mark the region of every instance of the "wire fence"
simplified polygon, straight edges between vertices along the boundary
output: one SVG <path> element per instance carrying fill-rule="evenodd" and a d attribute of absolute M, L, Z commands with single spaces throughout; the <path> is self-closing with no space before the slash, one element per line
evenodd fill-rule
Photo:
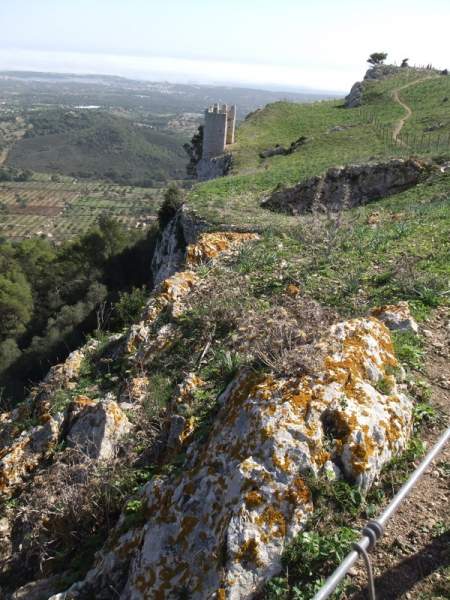
<path fill-rule="evenodd" d="M 420 133 L 416 132 L 406 133 L 400 132 L 398 136 L 394 139 L 392 125 L 381 122 L 375 114 L 361 107 L 359 111 L 362 123 L 371 124 L 379 137 L 383 140 L 386 153 L 393 153 L 402 155 L 416 152 L 421 153 L 434 153 L 439 154 L 450 150 L 450 133 L 444 132 L 424 132 Z"/>

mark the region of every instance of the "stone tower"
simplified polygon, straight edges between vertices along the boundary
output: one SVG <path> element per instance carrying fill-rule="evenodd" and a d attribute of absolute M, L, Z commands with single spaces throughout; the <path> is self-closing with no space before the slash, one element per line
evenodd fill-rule
<path fill-rule="evenodd" d="M 205 118 L 203 138 L 203 147 L 202 158 L 207 159 L 219 156 L 223 154 L 227 145 L 233 144 L 235 140 L 236 106 L 220 105 L 216 103 L 205 110 Z"/>

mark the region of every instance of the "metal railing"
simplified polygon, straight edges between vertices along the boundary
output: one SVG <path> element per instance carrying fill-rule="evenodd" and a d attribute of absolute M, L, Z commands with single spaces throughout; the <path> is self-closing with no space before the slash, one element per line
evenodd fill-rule
<path fill-rule="evenodd" d="M 350 569 L 361 555 L 363 558 L 368 572 L 369 588 L 369 599 L 375 600 L 375 588 L 372 568 L 368 552 L 373 549 L 378 539 L 383 535 L 385 524 L 396 511 L 401 503 L 424 473 L 433 460 L 441 451 L 450 439 L 450 426 L 440 437 L 436 443 L 418 467 L 412 474 L 408 480 L 401 488 L 377 520 L 371 520 L 362 531 L 362 537 L 353 545 L 353 549 L 325 582 L 321 589 L 314 596 L 313 600 L 324 600 L 330 596 L 339 584 L 345 577 Z"/>

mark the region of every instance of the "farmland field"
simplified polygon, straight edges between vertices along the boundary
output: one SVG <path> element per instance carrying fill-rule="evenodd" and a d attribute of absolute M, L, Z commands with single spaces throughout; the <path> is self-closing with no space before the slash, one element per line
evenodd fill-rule
<path fill-rule="evenodd" d="M 70 180 L 62 182 L 42 181 L 33 180 L 25 182 L 0 182 L 0 237 L 17 240 L 40 235 L 59 241 L 69 239 L 87 230 L 103 214 L 113 217 L 128 227 L 145 229 L 155 220 L 163 190 L 112 185 L 102 182 L 75 182 Z"/>

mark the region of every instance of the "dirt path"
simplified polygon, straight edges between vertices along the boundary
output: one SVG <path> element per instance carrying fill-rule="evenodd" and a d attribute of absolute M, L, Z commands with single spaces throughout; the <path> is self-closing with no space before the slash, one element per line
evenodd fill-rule
<path fill-rule="evenodd" d="M 372 556 L 376 579 L 377 598 L 385 600 L 427 600 L 450 599 L 450 444 L 443 451 L 426 473 L 387 525 L 385 534 Z M 440 421 L 423 433 L 422 438 L 430 448 L 450 421 L 450 309 L 440 307 L 422 328 L 426 342 L 426 360 L 424 373 L 417 374 L 419 379 L 426 381 L 430 385 L 432 393 L 430 402 L 441 416 Z M 353 574 L 352 582 L 358 589 L 365 589 L 366 583 L 365 571 L 359 562 Z M 350 595 L 351 600 L 361 600 L 366 598 L 365 591 Z"/>
<path fill-rule="evenodd" d="M 396 122 L 392 135 L 393 140 L 402 145 L 406 144 L 400 139 L 398 137 L 405 123 L 412 115 L 412 111 L 410 107 L 400 99 L 399 92 L 407 88 L 415 85 L 430 79 L 436 78 L 434 76 L 422 77 L 424 78 L 417 79 L 402 86 L 393 90 L 392 95 L 393 100 L 399 104 L 405 111 L 405 115 Z"/>

